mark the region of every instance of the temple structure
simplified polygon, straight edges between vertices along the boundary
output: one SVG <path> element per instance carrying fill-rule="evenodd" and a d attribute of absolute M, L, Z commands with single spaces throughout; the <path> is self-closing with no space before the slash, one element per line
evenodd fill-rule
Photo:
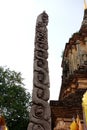
<path fill-rule="evenodd" d="M 69 40 L 67 44 L 66 42 L 65 48 L 63 53 L 62 62 L 62 80 L 60 93 L 59 98 L 60 99 L 56 101 L 52 100 L 50 102 L 51 111 L 52 123 L 52 130 L 58 130 L 62 129 L 63 130 L 70 129 L 70 125 L 74 117 L 74 119 L 76 119 L 78 114 L 81 122 L 81 124 L 83 124 L 83 120 L 82 105 L 82 97 L 85 92 L 87 89 L 87 8 L 85 3 L 84 15 L 81 27 L 79 31 L 73 34 L 71 38 Z M 75 124 L 75 122 L 72 123 Z"/>

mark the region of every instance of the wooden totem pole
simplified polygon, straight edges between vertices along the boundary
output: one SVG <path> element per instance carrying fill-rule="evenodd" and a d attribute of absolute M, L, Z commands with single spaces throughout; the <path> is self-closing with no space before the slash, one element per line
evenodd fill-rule
<path fill-rule="evenodd" d="M 51 119 L 50 115 L 51 115 L 50 111 L 50 107 L 48 102 L 49 98 L 49 79 L 48 62 L 47 60 L 48 56 L 48 51 L 47 53 L 48 47 L 48 37 L 47 33 L 48 15 L 44 12 L 37 17 L 36 26 L 36 32 L 35 41 L 34 58 L 34 69 L 33 86 L 32 101 L 32 105 L 30 113 L 30 122 L 28 126 L 28 130 L 51 130 Z"/>

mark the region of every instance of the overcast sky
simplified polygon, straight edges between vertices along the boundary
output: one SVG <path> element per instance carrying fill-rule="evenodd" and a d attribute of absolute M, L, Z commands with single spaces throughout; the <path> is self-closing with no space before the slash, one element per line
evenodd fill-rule
<path fill-rule="evenodd" d="M 50 99 L 53 100 L 57 100 L 58 98 L 61 85 L 61 77 L 62 73 L 61 64 L 61 55 L 66 43 L 68 42 L 73 33 L 77 32 L 80 29 L 83 18 L 84 10 L 84 0 L 0 0 L 0 66 L 6 66 L 12 70 L 23 73 L 22 74 L 23 79 L 24 77 L 25 88 L 27 88 L 30 93 L 32 93 L 33 83 L 33 60 L 34 46 L 35 32 L 36 20 L 37 16 L 45 10 L 49 16 L 48 33 L 48 37 L 49 51 L 48 49 L 49 55 L 49 60 L 48 58 L 49 64 L 50 85 Z"/>

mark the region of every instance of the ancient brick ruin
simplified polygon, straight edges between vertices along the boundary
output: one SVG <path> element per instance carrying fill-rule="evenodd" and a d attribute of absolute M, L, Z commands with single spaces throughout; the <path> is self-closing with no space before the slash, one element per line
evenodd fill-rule
<path fill-rule="evenodd" d="M 56 128 L 56 122 L 63 120 L 63 121 L 65 124 L 64 129 L 71 129 L 69 128 L 71 121 L 72 123 L 72 118 L 75 117 L 76 119 L 77 114 L 78 114 L 81 120 L 82 125 L 83 123 L 82 105 L 82 97 L 85 92 L 87 89 L 87 9 L 85 9 L 84 12 L 84 16 L 80 30 L 72 35 L 72 36 L 69 40 L 67 44 L 66 42 L 65 48 L 63 53 L 62 62 L 62 69 L 63 67 L 62 76 L 62 80 L 60 93 L 59 98 L 59 100 L 55 101 L 50 101 L 51 112 L 52 120 L 52 129 L 55 128 Z M 55 130 L 59 130 L 61 128 L 59 128 Z"/>

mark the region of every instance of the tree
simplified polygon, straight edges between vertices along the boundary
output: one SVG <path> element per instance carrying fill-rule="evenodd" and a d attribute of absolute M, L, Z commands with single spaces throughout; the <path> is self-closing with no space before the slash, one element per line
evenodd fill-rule
<path fill-rule="evenodd" d="M 28 93 L 24 87 L 23 80 L 22 76 L 21 78 L 21 73 L 18 73 L 14 71 L 12 71 L 8 68 L 2 67 L 0 67 L 0 108 L 5 117 L 7 125 L 9 128 L 9 130 L 26 130 L 29 122 L 29 113 L 28 108 L 31 104 L 31 97 L 29 91 Z"/>

